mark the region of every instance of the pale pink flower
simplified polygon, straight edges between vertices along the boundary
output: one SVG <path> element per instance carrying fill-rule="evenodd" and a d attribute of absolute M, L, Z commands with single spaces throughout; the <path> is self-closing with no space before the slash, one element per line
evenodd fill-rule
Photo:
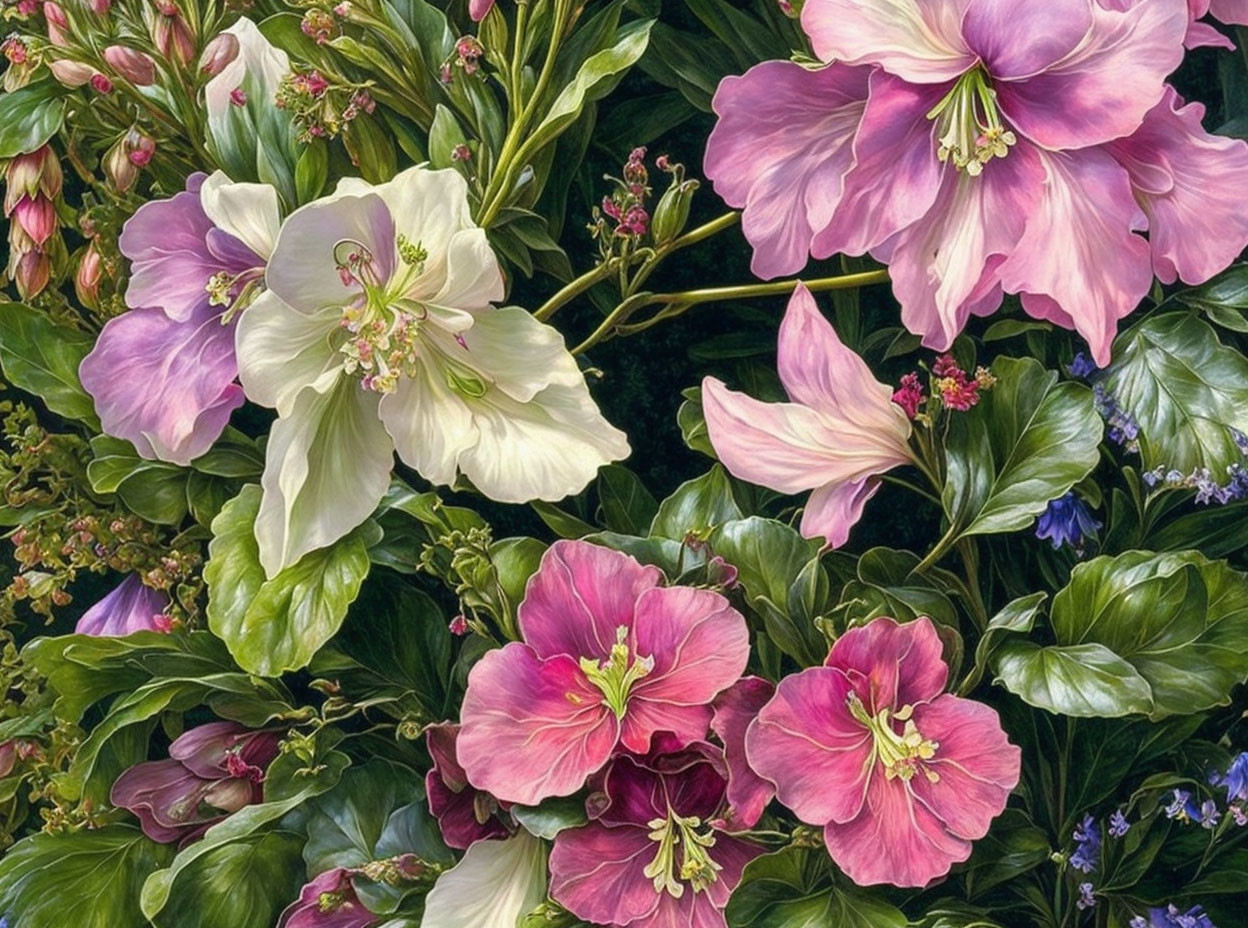
<path fill-rule="evenodd" d="M 713 102 L 720 119 L 708 142 L 705 170 L 726 202 L 744 208 L 743 230 L 755 249 L 753 268 L 763 278 L 799 271 L 809 256 L 867 253 L 888 264 L 905 325 L 935 350 L 946 350 L 971 316 L 992 314 L 1006 293 L 1018 294 L 1027 313 L 1078 330 L 1101 366 L 1107 363 L 1118 319 L 1130 313 L 1150 288 L 1159 239 L 1200 241 L 1204 227 L 1189 225 L 1200 213 L 1140 209 L 1145 196 L 1173 188 L 1213 213 L 1236 213 L 1218 236 L 1217 260 L 1248 245 L 1248 209 L 1229 210 L 1225 192 L 1248 186 L 1248 145 L 1212 138 L 1191 118 L 1169 142 L 1170 157 L 1161 162 L 1136 135 L 1168 92 L 1164 79 L 1181 60 L 1191 12 L 1185 0 L 807 0 L 800 19 L 820 60 L 837 63 L 813 70 L 788 62 L 769 62 L 722 82 Z M 1185 282 L 1200 282 L 1214 259 L 1176 267 Z M 1147 180 L 1123 164 L 1124 146 L 1148 169 Z"/>
<path fill-rule="evenodd" d="M 865 362 L 842 343 L 804 286 L 799 285 L 791 298 L 779 333 L 778 362 L 779 376 L 792 402 L 765 403 L 729 389 L 720 381 L 708 377 L 703 381 L 702 400 L 709 436 L 718 457 L 733 476 L 788 494 L 814 490 L 803 514 L 800 530 L 805 537 L 825 537 L 832 548 L 844 544 L 868 501 L 880 487 L 879 474 L 913 460 L 908 443 L 911 427 L 904 409 L 891 400 L 892 388 L 875 380 Z"/>
<path fill-rule="evenodd" d="M 776 784 L 778 799 L 805 822 L 824 827 L 825 844 L 833 860 L 855 883 L 921 887 L 946 874 L 953 864 L 968 859 L 974 841 L 984 836 L 1020 778 L 1021 750 L 1008 742 L 995 709 L 942 692 L 948 677 L 940 638 L 929 618 L 903 624 L 881 617 L 838 638 L 823 667 L 811 668 L 781 681 L 774 697 L 761 711 L 746 735 L 747 757 L 755 771 Z"/>
<path fill-rule="evenodd" d="M 705 737 L 712 716 L 711 701 L 740 677 L 749 653 L 746 621 L 724 598 L 711 590 L 661 586 L 662 572 L 621 553 L 581 541 L 558 541 L 546 552 L 517 613 L 522 639 L 486 654 L 472 669 L 462 708 L 456 755 L 471 785 L 504 801 L 533 805 L 548 797 L 574 794 L 619 749 L 646 754 L 656 732 L 670 733 L 685 744 Z"/>

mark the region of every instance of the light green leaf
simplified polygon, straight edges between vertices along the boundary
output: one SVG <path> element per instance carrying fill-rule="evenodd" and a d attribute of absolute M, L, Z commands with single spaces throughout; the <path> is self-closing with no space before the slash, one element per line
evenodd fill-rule
<path fill-rule="evenodd" d="M 34 151 L 47 142 L 60 129 L 63 122 L 67 89 L 53 79 L 44 79 L 6 93 L 0 93 L 0 158 L 6 159 Z"/>
<path fill-rule="evenodd" d="M 45 313 L 19 303 L 0 303 L 0 367 L 11 384 L 42 398 L 50 410 L 60 415 L 87 423 L 99 429 L 92 399 L 83 388 L 78 376 L 78 366 L 94 345 L 94 339 L 90 334 L 55 324 Z M 10 94 L 0 95 L 0 101 L 10 98 Z M 0 117 L 0 128 L 7 124 Z"/>
<path fill-rule="evenodd" d="M 575 797 L 551 798 L 536 806 L 512 806 L 510 812 L 523 828 L 535 836 L 552 841 L 560 831 L 581 826 L 588 822 L 584 801 Z"/>
<path fill-rule="evenodd" d="M 1133 666 L 1104 646 L 1097 644 L 1056 647 L 1046 647 L 1030 641 L 1018 640 L 1004 643 L 997 653 L 994 666 L 998 681 L 1029 704 L 1065 715 L 1091 717 L 1112 717 L 1152 711 L 1149 685 Z"/>
<path fill-rule="evenodd" d="M 942 497 L 945 510 L 957 532 L 962 536 L 1006 532 L 1027 528 L 1052 500 L 1060 497 L 1091 472 L 1098 462 L 1103 423 L 1095 410 L 1091 390 L 1077 383 L 1057 383 L 1057 376 L 1032 359 L 997 358 L 991 367 L 999 382 L 970 411 L 953 415 L 947 445 L 948 476 Z"/>
<path fill-rule="evenodd" d="M 209 561 L 203 573 L 209 589 L 208 617 L 210 630 L 222 638 L 239 665 L 251 673 L 269 677 L 306 666 L 318 649 L 337 632 L 370 567 L 367 546 L 368 522 L 328 548 L 312 551 L 272 579 L 265 581 L 253 528 L 260 501 L 260 487 L 249 485 L 224 507 L 212 524 L 214 537 L 209 546 Z"/>
<path fill-rule="evenodd" d="M 173 848 L 150 841 L 138 828 L 115 823 L 99 829 L 51 834 L 39 833 L 18 841 L 0 857 L 0 911 L 6 914 L 10 928 L 50 928 L 57 925 L 78 928 L 143 928 L 147 924 L 139 907 L 139 892 L 146 876 L 169 861 Z"/>

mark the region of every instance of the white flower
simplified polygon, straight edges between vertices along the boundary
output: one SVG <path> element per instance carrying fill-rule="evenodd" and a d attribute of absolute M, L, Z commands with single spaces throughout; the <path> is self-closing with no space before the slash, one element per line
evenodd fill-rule
<path fill-rule="evenodd" d="M 521 831 L 507 840 L 481 840 L 472 844 L 461 861 L 440 876 L 426 899 L 421 928 L 516 928 L 520 919 L 545 901 L 547 882 L 547 856 L 544 843 L 527 832 Z"/>
<path fill-rule="evenodd" d="M 431 171 L 421 165 L 375 187 L 356 179 L 343 180 L 334 194 L 295 211 L 282 226 L 265 276 L 268 289 L 245 312 L 236 333 L 240 378 L 248 398 L 279 411 L 268 445 L 261 507 L 255 524 L 261 562 L 270 578 L 309 551 L 333 543 L 371 515 L 389 483 L 392 450 L 434 484 L 451 484 L 460 471 L 486 496 L 501 501 L 557 500 L 583 489 L 601 465 L 629 454 L 626 436 L 603 419 L 559 333 L 520 308 L 493 308 L 503 294 L 502 275 L 484 232 L 471 221 L 465 181 L 453 170 Z"/>

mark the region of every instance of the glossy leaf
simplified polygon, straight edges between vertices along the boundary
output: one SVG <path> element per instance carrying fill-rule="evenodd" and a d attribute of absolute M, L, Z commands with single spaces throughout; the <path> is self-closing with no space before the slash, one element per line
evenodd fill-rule
<path fill-rule="evenodd" d="M 4 375 L 11 384 L 42 398 L 50 410 L 60 415 L 85 422 L 99 428 L 93 401 L 82 387 L 78 375 L 79 364 L 94 345 L 94 338 L 88 333 L 57 325 L 43 312 L 18 303 L 1 303 L 0 308 L 0 362 Z M 8 99 L 12 94 L 0 94 L 0 101 Z M 0 126 L 7 126 L 1 117 Z"/>
<path fill-rule="evenodd" d="M 650 527 L 649 536 L 681 541 L 691 532 L 704 537 L 715 527 L 726 522 L 742 518 L 743 514 L 734 497 L 732 486 L 723 467 L 716 464 L 704 475 L 681 484 L 672 495 L 662 501 Z"/>
<path fill-rule="evenodd" d="M 34 151 L 47 142 L 61 127 L 64 119 L 66 88 L 53 79 L 44 79 L 8 92 L 0 93 L 0 159 L 6 159 Z"/>

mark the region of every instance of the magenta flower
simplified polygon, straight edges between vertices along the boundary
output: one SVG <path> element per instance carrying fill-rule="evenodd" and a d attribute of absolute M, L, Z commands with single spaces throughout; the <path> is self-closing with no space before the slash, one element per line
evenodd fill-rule
<path fill-rule="evenodd" d="M 123 636 L 140 631 L 168 632 L 171 628 L 171 621 L 167 611 L 170 604 L 168 595 L 144 585 L 137 574 L 130 574 L 118 587 L 90 607 L 79 619 L 75 628 L 75 634 L 98 636 Z"/>
<path fill-rule="evenodd" d="M 320 874 L 302 887 L 299 897 L 281 913 L 277 928 L 367 928 L 378 920 L 360 901 L 352 885 L 349 871 L 343 868 L 333 868 Z"/>
<path fill-rule="evenodd" d="M 245 806 L 262 800 L 265 767 L 277 756 L 281 732 L 248 729 L 234 722 L 219 721 L 189 729 L 171 743 L 168 760 L 144 762 L 125 770 L 113 785 L 109 799 L 114 806 L 128 809 L 139 818 L 142 831 L 153 840 L 164 843 L 187 842 L 201 836 L 213 823 Z"/>
<path fill-rule="evenodd" d="M 879 617 L 866 626 L 850 630 L 835 643 L 824 665 L 784 679 L 747 733 L 746 748 L 750 765 L 776 785 L 778 798 L 804 822 L 824 827 L 825 844 L 833 860 L 855 883 L 922 887 L 947 873 L 952 864 L 968 859 L 973 841 L 984 836 L 1020 778 L 1021 750 L 1008 742 L 996 712 L 988 706 L 941 692 L 948 678 L 939 636 L 928 618 L 904 624 Z"/>
<path fill-rule="evenodd" d="M 602 791 L 590 797 L 591 823 L 558 833 L 550 859 L 550 896 L 576 916 L 594 924 L 646 928 L 725 928 L 723 910 L 747 863 L 763 852 L 761 847 L 722 832 L 727 782 L 718 750 L 702 741 L 681 752 L 637 758 L 625 755 L 614 759 L 603 778 Z"/>
<path fill-rule="evenodd" d="M 671 732 L 684 744 L 703 738 L 713 715 L 709 703 L 741 676 L 749 653 L 748 631 L 744 618 L 720 595 L 709 590 L 660 586 L 662 573 L 619 552 L 580 541 L 558 541 L 546 552 L 517 613 L 523 639 L 488 653 L 472 668 L 462 708 L 457 754 L 471 784 L 505 801 L 533 805 L 548 797 L 569 795 L 580 789 L 590 775 L 601 769 L 618 746 L 641 755 L 649 750 L 654 733 Z"/>
<path fill-rule="evenodd" d="M 757 774 L 749 765 L 745 748 L 745 741 L 748 728 L 764 705 L 774 696 L 775 687 L 770 681 L 757 677 L 744 677 L 716 698 L 711 728 L 723 744 L 728 780 L 726 795 L 729 803 L 727 818 L 734 827 L 749 828 L 757 824 L 767 805 L 775 795 L 774 785 Z"/>
<path fill-rule="evenodd" d="M 426 776 L 426 792 L 431 811 L 438 822 L 443 839 L 448 846 L 466 851 L 475 841 L 508 837 L 513 831 L 499 816 L 499 803 L 489 794 L 473 788 L 456 756 L 456 747 L 460 726 L 452 723 L 429 725 L 425 730 L 427 748 L 433 761 L 433 766 Z"/>
<path fill-rule="evenodd" d="M 186 191 L 142 206 L 126 224 L 119 239 L 120 250 L 131 262 L 131 277 L 125 298 L 130 310 L 106 323 L 92 352 L 81 362 L 79 373 L 83 386 L 92 396 L 105 433 L 131 441 L 140 455 L 184 465 L 208 450 L 227 424 L 230 414 L 244 402 L 234 350 L 235 314 L 258 289 L 278 222 L 276 191 L 264 184 L 232 184 L 219 172 L 206 179 L 201 173 L 188 178 Z"/>
<path fill-rule="evenodd" d="M 937 351 L 946 350 L 971 315 L 990 315 L 1008 292 L 1018 294 L 1027 313 L 1079 331 L 1099 364 L 1106 365 L 1118 319 L 1130 313 L 1151 286 L 1153 266 L 1164 280 L 1168 263 L 1157 241 L 1202 241 L 1201 210 L 1231 215 L 1221 191 L 1248 185 L 1248 146 L 1211 137 L 1190 116 L 1162 153 L 1135 135 L 1167 92 L 1165 77 L 1180 61 L 1190 16 L 1186 0 L 1109 0 L 1124 9 L 1107 9 L 1102 0 L 808 0 L 800 18 L 820 60 L 837 63 L 813 70 L 788 62 L 769 62 L 722 82 L 713 102 L 720 119 L 708 142 L 705 171 L 727 203 L 744 208 L 743 229 L 755 250 L 752 268 L 763 278 L 799 271 L 809 256 L 869 253 L 889 265 L 904 324 Z M 1248 245 L 1248 213 L 1241 209 L 1217 236 L 1216 257 L 1181 262 L 1173 269 L 1189 284 L 1207 279 L 1209 267 Z M 1201 209 L 1148 210 L 1147 197 L 1165 194 Z"/>
<path fill-rule="evenodd" d="M 833 548 L 844 544 L 868 501 L 880 487 L 879 474 L 913 460 L 908 443 L 911 427 L 905 411 L 891 399 L 892 388 L 875 380 L 865 362 L 845 346 L 818 309 L 809 291 L 799 284 L 791 299 L 779 332 L 778 365 L 780 378 L 790 397 L 790 403 L 766 403 L 727 389 L 722 382 L 708 377 L 703 381 L 702 400 L 709 436 L 718 457 L 734 476 L 788 494 L 814 490 L 804 512 L 800 530 L 805 537 L 825 537 Z"/>

